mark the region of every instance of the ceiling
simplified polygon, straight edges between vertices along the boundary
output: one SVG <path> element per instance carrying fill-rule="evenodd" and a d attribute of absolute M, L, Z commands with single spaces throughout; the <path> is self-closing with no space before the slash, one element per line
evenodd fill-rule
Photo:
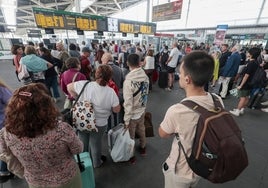
<path fill-rule="evenodd" d="M 17 26 L 18 28 L 25 27 L 29 27 L 35 26 L 35 24 L 34 17 L 32 11 L 32 7 L 55 9 L 68 11 L 72 11 L 72 10 L 75 5 L 75 1 L 73 0 L 17 0 L 17 4 L 18 6 L 16 16 L 17 22 Z M 137 3 L 142 2 L 138 0 L 80 0 L 81 12 L 84 13 L 101 15 L 106 16 L 113 14 Z"/>
<path fill-rule="evenodd" d="M 32 10 L 32 7 L 46 8 L 51 9 L 55 9 L 68 11 L 72 11 L 76 3 L 79 3 L 81 8 L 80 12 L 89 14 L 107 16 L 114 14 L 124 9 L 134 5 L 143 1 L 139 0 L 76 0 L 78 1 L 72 0 L 17 0 L 17 11 L 16 13 L 17 31 L 16 33 L 27 28 L 32 28 L 36 27 L 34 17 Z M 5 25 L 9 25 L 5 21 L 1 11 L 0 12 L 0 23 L 5 23 Z"/>

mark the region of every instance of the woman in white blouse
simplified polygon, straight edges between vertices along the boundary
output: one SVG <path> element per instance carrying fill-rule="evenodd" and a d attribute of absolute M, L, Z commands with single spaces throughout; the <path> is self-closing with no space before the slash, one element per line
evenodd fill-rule
<path fill-rule="evenodd" d="M 149 78 L 149 89 L 151 92 L 152 88 L 152 74 L 155 68 L 155 59 L 153 53 L 154 55 L 154 53 L 153 49 L 149 49 L 145 58 L 143 67 L 146 73 Z"/>

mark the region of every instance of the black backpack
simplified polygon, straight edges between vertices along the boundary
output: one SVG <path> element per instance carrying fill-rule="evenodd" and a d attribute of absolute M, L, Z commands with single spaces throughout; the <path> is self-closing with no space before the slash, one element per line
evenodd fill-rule
<path fill-rule="evenodd" d="M 258 65 L 258 67 L 255 72 L 252 78 L 249 82 L 250 83 L 248 83 L 250 87 L 255 88 L 262 88 L 266 87 L 267 83 L 267 78 L 266 73 L 264 69 Z"/>
<path fill-rule="evenodd" d="M 178 140 L 179 150 L 182 150 L 186 158 L 188 164 L 194 173 L 214 183 L 221 183 L 236 179 L 241 172 L 248 166 L 248 159 L 243 140 L 241 135 L 241 131 L 230 113 L 223 109 L 223 108 L 217 96 L 212 95 L 215 107 L 214 109 L 208 110 L 192 101 L 188 100 L 180 102 L 200 115 L 196 128 L 195 138 L 193 142 L 191 155 L 187 156 L 182 144 L 179 139 L 178 134 L 175 134 Z"/>
<path fill-rule="evenodd" d="M 161 52 L 161 62 L 160 63 L 162 64 L 166 63 L 169 57 L 169 53 L 171 53 L 169 51 L 165 52 L 163 52 L 165 51 Z"/>
<path fill-rule="evenodd" d="M 127 64 L 127 58 L 129 54 L 128 52 L 123 52 L 123 67 L 128 69 L 129 67 Z"/>

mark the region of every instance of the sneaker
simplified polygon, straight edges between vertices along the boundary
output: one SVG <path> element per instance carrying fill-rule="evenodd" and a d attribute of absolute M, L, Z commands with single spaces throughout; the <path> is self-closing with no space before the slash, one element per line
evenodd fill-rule
<path fill-rule="evenodd" d="M 168 87 L 164 89 L 167 91 L 171 91 L 171 88 Z"/>
<path fill-rule="evenodd" d="M 268 105 L 268 101 L 264 101 L 266 102 L 263 102 L 260 104 L 265 106 Z"/>
<path fill-rule="evenodd" d="M 266 112 L 268 112 L 268 108 L 262 108 L 261 111 Z"/>
<path fill-rule="evenodd" d="M 141 156 L 146 156 L 146 148 L 144 147 L 145 148 L 140 147 L 139 150 Z"/>
<path fill-rule="evenodd" d="M 232 109 L 234 110 L 230 110 L 229 112 L 234 115 L 237 116 L 241 115 L 240 114 L 240 110 L 238 109 Z"/>
<path fill-rule="evenodd" d="M 135 164 L 136 163 L 136 159 L 135 156 L 131 157 L 129 160 L 130 164 Z"/>
<path fill-rule="evenodd" d="M 244 108 L 241 108 L 240 111 L 240 115 L 243 115 L 244 113 Z"/>

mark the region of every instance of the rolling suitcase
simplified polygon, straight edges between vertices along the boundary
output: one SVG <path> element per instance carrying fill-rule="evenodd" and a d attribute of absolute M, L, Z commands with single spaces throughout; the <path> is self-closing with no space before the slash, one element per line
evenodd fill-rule
<path fill-rule="evenodd" d="M 165 70 L 163 70 L 159 72 L 159 75 L 158 84 L 160 88 L 167 88 L 168 86 L 168 72 Z"/>
<path fill-rule="evenodd" d="M 115 142 L 116 138 L 124 128 L 124 125 L 125 124 L 121 123 L 119 124 L 108 131 L 108 146 L 110 153 L 112 149 Z"/>
<path fill-rule="evenodd" d="M 81 161 L 84 167 L 84 171 L 81 172 L 82 185 L 83 188 L 95 188 L 95 182 L 93 169 L 92 162 L 90 156 L 88 152 L 84 152 L 79 154 L 80 158 Z M 76 161 L 78 161 L 77 156 L 75 156 Z M 79 170 L 81 171 L 81 169 Z"/>

